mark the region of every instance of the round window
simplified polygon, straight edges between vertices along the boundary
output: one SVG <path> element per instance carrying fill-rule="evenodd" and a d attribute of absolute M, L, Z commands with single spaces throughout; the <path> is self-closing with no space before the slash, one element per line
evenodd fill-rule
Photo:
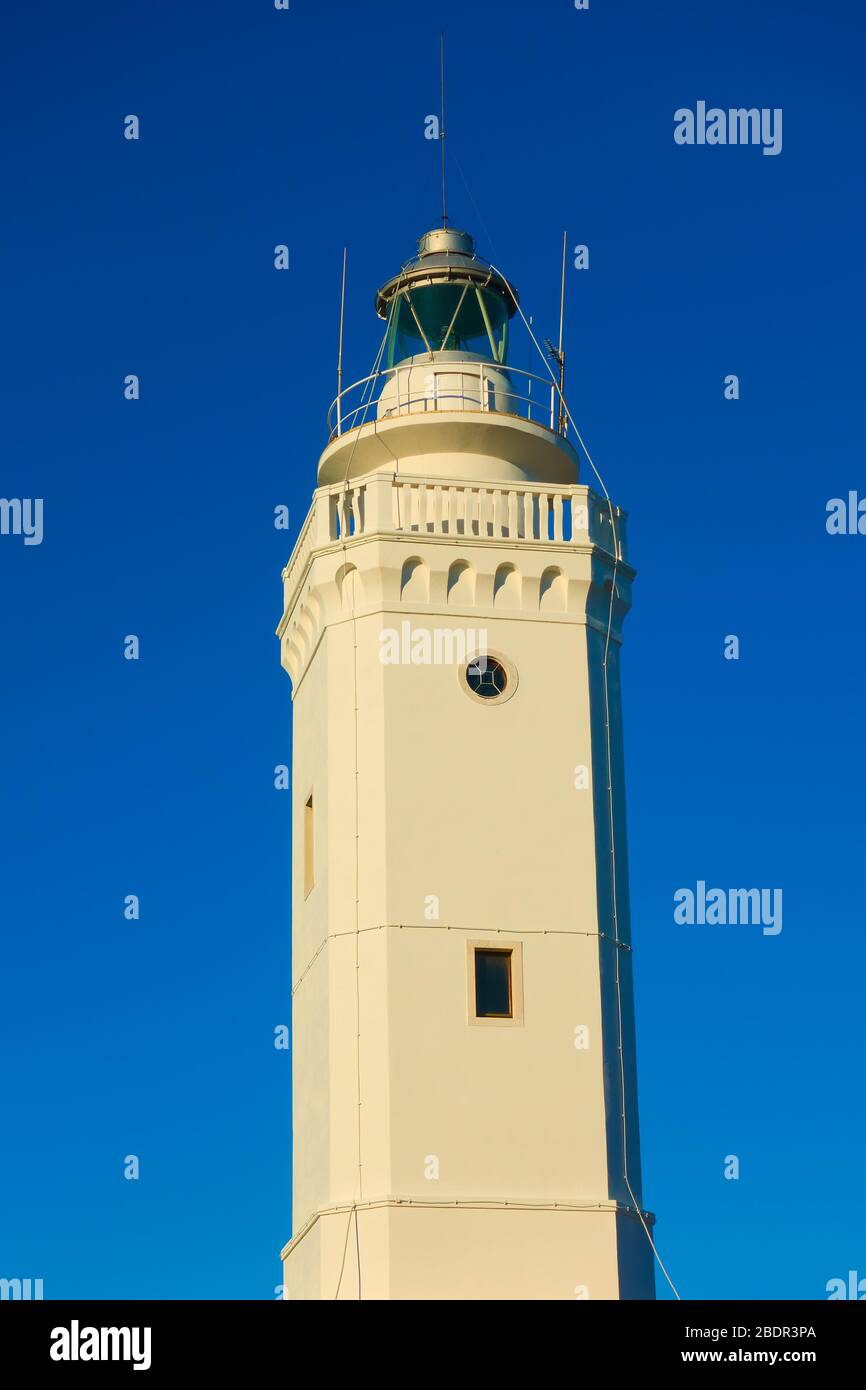
<path fill-rule="evenodd" d="M 466 675 L 467 684 L 472 692 L 484 699 L 495 698 L 504 693 L 508 682 L 506 670 L 498 660 L 492 657 L 478 657 L 468 664 Z"/>
<path fill-rule="evenodd" d="M 461 683 L 466 691 L 477 698 L 489 702 L 502 702 L 511 697 L 517 687 L 517 674 L 515 668 L 506 658 L 488 653 L 473 658 L 466 667 L 460 670 Z"/>

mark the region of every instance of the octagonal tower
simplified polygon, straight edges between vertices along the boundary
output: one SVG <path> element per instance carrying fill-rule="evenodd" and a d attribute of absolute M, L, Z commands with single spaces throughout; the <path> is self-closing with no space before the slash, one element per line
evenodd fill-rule
<path fill-rule="evenodd" d="M 620 629 L 631 598 L 624 515 L 579 482 L 579 456 L 562 431 L 550 382 L 508 364 L 508 336 L 517 291 L 477 253 L 469 234 L 442 227 L 421 238 L 419 253 L 377 292 L 376 307 L 386 326 L 380 370 L 335 401 L 311 507 L 283 576 L 284 610 L 278 631 L 293 698 L 293 1008 L 294 1234 L 283 1252 L 286 1298 L 465 1299 L 653 1298 L 651 1215 L 642 1213 L 632 997 L 619 676 Z"/>

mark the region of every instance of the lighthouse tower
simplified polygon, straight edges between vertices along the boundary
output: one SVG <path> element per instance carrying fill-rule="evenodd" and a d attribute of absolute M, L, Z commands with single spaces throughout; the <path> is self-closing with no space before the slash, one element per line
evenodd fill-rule
<path fill-rule="evenodd" d="M 470 235 L 445 226 L 421 237 L 418 254 L 377 293 L 376 307 L 387 328 L 376 372 L 336 401 L 311 507 L 284 573 L 284 613 L 277 632 L 293 695 L 293 1237 L 283 1251 L 286 1299 L 652 1299 L 651 1215 L 641 1209 L 618 653 L 632 574 L 625 555 L 625 515 L 579 482 L 579 457 L 564 433 L 551 382 L 508 365 L 508 337 L 518 293 L 477 254 Z"/>

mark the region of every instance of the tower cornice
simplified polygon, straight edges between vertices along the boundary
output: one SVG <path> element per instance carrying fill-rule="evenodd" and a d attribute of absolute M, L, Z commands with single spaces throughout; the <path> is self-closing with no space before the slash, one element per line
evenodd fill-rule
<path fill-rule="evenodd" d="M 626 513 L 583 484 L 557 485 L 548 483 L 479 481 L 469 477 L 438 478 L 390 467 L 363 477 L 318 488 L 283 574 L 285 608 L 288 612 L 313 555 L 378 534 L 473 545 L 503 544 L 520 547 L 564 548 L 570 552 L 596 551 L 618 560 L 620 566 L 632 579 L 635 573 L 626 562 Z"/>
<path fill-rule="evenodd" d="M 608 631 L 610 586 L 616 568 L 616 600 L 610 639 L 618 644 L 635 572 L 624 558 L 626 515 L 585 486 L 519 485 L 503 487 L 464 480 L 433 481 L 425 477 L 380 472 L 360 480 L 317 490 L 291 559 L 283 572 L 285 609 L 277 629 L 284 665 L 297 689 L 328 625 L 377 613 L 417 618 L 419 622 L 444 613 L 456 627 L 503 618 L 584 625 L 602 633 Z M 406 569 L 418 567 L 425 586 L 406 585 Z M 454 588 L 455 575 L 465 567 L 470 587 Z M 514 576 L 506 594 L 500 582 L 506 574 Z"/>

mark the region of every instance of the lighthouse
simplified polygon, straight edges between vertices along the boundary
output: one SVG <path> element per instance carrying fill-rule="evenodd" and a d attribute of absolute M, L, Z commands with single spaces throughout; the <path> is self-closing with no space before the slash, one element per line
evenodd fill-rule
<path fill-rule="evenodd" d="M 550 374 L 521 371 L 509 362 L 509 336 L 522 315 L 517 288 L 478 254 L 470 234 L 445 225 L 422 236 L 416 254 L 375 295 L 384 335 L 373 373 L 336 399 L 309 511 L 283 574 L 284 606 L 278 632 L 293 699 L 292 812 L 293 1206 L 291 1239 L 282 1251 L 286 1299 L 653 1299 L 653 1217 L 642 1206 L 629 914 L 620 685 L 621 632 L 631 585 L 624 512 L 581 479 L 581 458 Z"/>

